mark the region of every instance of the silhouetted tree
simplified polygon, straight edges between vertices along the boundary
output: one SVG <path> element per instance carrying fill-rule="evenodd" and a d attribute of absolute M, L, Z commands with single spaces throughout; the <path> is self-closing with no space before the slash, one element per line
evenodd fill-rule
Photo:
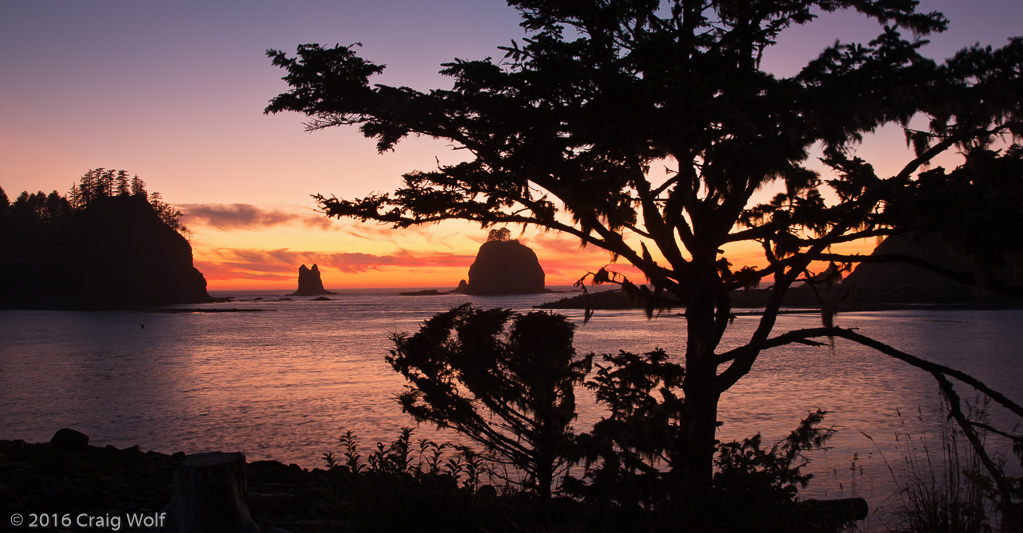
<path fill-rule="evenodd" d="M 67 196 L 74 209 L 83 209 L 91 203 L 94 189 L 94 171 L 90 170 L 80 178 L 78 183 L 73 185 Z"/>
<path fill-rule="evenodd" d="M 146 198 L 166 225 L 180 233 L 188 233 L 188 229 L 180 223 L 182 212 L 162 200 L 162 196 L 157 192 L 148 193 L 144 181 L 136 175 L 129 180 L 127 171 L 121 170 L 109 170 L 102 168 L 88 170 L 80 179 L 79 183 L 72 187 L 67 196 L 68 204 L 75 210 L 83 210 L 87 208 L 98 198 L 113 196 L 140 196 Z"/>
<path fill-rule="evenodd" d="M 506 228 L 502 228 L 498 229 L 493 229 L 489 232 L 487 240 L 488 242 L 495 241 L 502 241 L 500 242 L 508 241 L 510 237 L 510 230 Z"/>
<path fill-rule="evenodd" d="M 717 409 L 721 394 L 750 372 L 763 350 L 839 329 L 830 326 L 790 337 L 772 335 L 784 295 L 800 279 L 819 279 L 813 269 L 833 280 L 860 256 L 831 254 L 831 246 L 918 228 L 892 208 L 931 191 L 920 171 L 940 156 L 959 147 L 967 167 L 982 154 L 999 161 L 1018 156 L 996 150 L 991 142 L 1021 134 L 1023 40 L 1015 39 L 1002 49 L 971 47 L 940 64 L 920 54 L 924 41 L 903 39 L 902 30 L 921 36 L 946 29 L 947 20 L 939 13 L 916 13 L 916 1 L 844 0 L 743 2 L 672 0 L 555 2 L 540 0 L 512 0 L 530 37 L 506 48 L 501 61 L 455 59 L 440 71 L 454 80 L 452 88 L 424 92 L 370 82 L 384 68 L 359 57 L 352 46 L 299 45 L 295 58 L 274 49 L 267 52 L 293 90 L 273 98 L 265 112 L 299 111 L 311 117 L 308 129 L 355 125 L 384 152 L 412 133 L 442 139 L 467 150 L 472 160 L 406 174 L 400 190 L 353 200 L 317 196 L 327 216 L 379 221 L 399 228 L 451 219 L 497 224 L 533 225 L 572 235 L 634 265 L 648 278 L 652 291 L 601 268 L 590 280 L 613 283 L 648 302 L 651 313 L 666 291 L 682 303 L 686 315 L 684 401 L 677 417 L 666 422 L 676 433 L 666 451 L 674 475 L 710 481 L 716 447 Z M 785 28 L 811 22 L 818 12 L 850 8 L 885 25 L 879 36 L 868 43 L 834 43 L 791 78 L 762 70 L 761 59 Z M 881 176 L 851 150 L 862 137 L 885 124 L 902 125 L 914 152 L 893 176 Z M 762 319 L 743 345 L 723 351 L 718 346 L 732 318 L 730 292 L 765 280 L 773 283 Z M 733 269 L 724 248 L 745 241 L 764 250 L 764 265 Z M 823 146 L 824 176 L 807 161 L 814 146 Z M 662 164 L 672 170 L 662 178 L 649 172 Z M 778 191 L 765 202 L 757 191 Z"/>
<path fill-rule="evenodd" d="M 100 197 L 108 197 L 116 195 L 116 189 L 113 170 L 108 170 L 98 169 L 100 170 L 95 181 L 95 196 Z"/>
<path fill-rule="evenodd" d="M 182 216 L 182 212 L 162 200 L 162 197 L 159 192 L 154 192 L 149 194 L 149 202 L 165 224 L 179 233 L 186 233 L 189 231 L 179 222 Z"/>
<path fill-rule="evenodd" d="M 86 172 L 68 194 L 69 200 L 75 209 L 85 209 L 98 198 L 120 195 L 119 183 L 115 178 L 115 171 L 97 167 Z"/>
<path fill-rule="evenodd" d="M 46 196 L 45 205 L 45 213 L 44 218 L 50 221 L 54 221 L 63 219 L 69 216 L 72 210 L 69 202 L 55 190 Z"/>
<path fill-rule="evenodd" d="M 11 209 L 10 201 L 4 190 L 0 186 L 0 245 L 9 250 L 8 242 L 10 239 Z"/>
<path fill-rule="evenodd" d="M 939 233 L 956 249 L 975 257 L 976 271 L 973 276 L 978 277 L 991 288 L 1023 294 L 1018 287 L 1002 287 L 999 274 L 1005 272 L 1023 249 L 1023 217 L 1020 212 L 1023 201 L 1023 146 L 1015 145 L 999 152 L 975 147 L 965 164 L 955 169 L 933 168 L 919 174 L 917 194 L 907 195 L 893 203 L 892 213 L 901 225 Z M 960 280 L 969 284 L 969 273 L 957 273 Z"/>
<path fill-rule="evenodd" d="M 148 194 L 145 187 L 145 183 L 138 175 L 134 175 L 131 180 L 130 184 L 131 196 L 140 196 L 148 198 Z"/>
<path fill-rule="evenodd" d="M 400 333 L 392 337 L 395 346 L 386 360 L 411 383 L 399 399 L 404 411 L 421 421 L 428 421 L 454 429 L 482 445 L 500 460 L 512 464 L 527 475 L 526 486 L 533 488 L 541 497 L 550 498 L 554 476 L 564 465 L 574 438 L 571 422 L 576 418 L 574 386 L 582 381 L 589 371 L 592 356 L 577 358 L 572 342 L 574 326 L 563 316 L 539 312 L 518 315 L 503 309 L 480 310 L 466 304 L 427 320 L 415 335 Z"/>
<path fill-rule="evenodd" d="M 45 203 L 45 194 L 41 192 L 31 194 L 24 190 L 15 200 L 11 205 L 12 216 L 16 222 L 25 223 L 42 220 L 42 216 Z"/>
<path fill-rule="evenodd" d="M 590 484 L 582 486 L 571 480 L 570 490 L 574 493 L 583 495 L 604 507 L 652 507 L 651 503 L 677 500 L 672 493 L 672 484 L 664 480 L 657 463 L 672 465 L 671 451 L 678 436 L 677 428 L 685 405 L 677 393 L 683 383 L 684 371 L 679 365 L 671 362 L 663 349 L 639 355 L 624 351 L 617 354 L 606 354 L 594 364 L 598 370 L 585 386 L 593 391 L 597 401 L 607 409 L 608 414 L 595 424 L 592 431 L 579 437 L 586 468 L 583 476 Z"/>
<path fill-rule="evenodd" d="M 131 186 L 129 182 L 127 172 L 123 170 L 118 170 L 114 179 L 114 187 L 113 194 L 117 196 L 127 196 L 131 195 Z"/>

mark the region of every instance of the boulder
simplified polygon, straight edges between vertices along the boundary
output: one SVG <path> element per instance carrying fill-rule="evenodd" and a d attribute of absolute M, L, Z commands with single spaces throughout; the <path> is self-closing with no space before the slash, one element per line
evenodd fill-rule
<path fill-rule="evenodd" d="M 298 289 L 291 295 L 300 296 L 310 296 L 336 294 L 325 289 L 322 282 L 320 273 L 316 264 L 313 264 L 311 268 L 307 268 L 304 264 L 299 267 L 298 276 Z"/>
<path fill-rule="evenodd" d="M 474 262 L 469 269 L 467 286 L 464 292 L 467 294 L 480 295 L 524 294 L 545 292 L 545 274 L 534 252 L 528 247 L 515 240 L 493 240 L 484 243 L 480 248 Z"/>
<path fill-rule="evenodd" d="M 50 443 L 55 449 L 63 451 L 82 450 L 88 448 L 89 437 L 79 431 L 68 428 L 62 428 L 57 431 L 51 439 Z"/>

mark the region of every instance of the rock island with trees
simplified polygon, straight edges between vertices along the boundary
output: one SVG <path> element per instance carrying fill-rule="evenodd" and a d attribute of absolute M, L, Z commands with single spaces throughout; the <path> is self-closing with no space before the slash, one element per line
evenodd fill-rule
<path fill-rule="evenodd" d="M 180 223 L 181 213 L 165 202 L 157 192 L 148 193 L 143 180 L 126 172 L 100 168 L 86 172 L 65 196 L 56 192 L 23 192 L 12 201 L 0 188 L 0 246 L 4 251 L 0 264 L 0 307 L 75 308 L 112 308 L 211 301 L 203 275 L 193 267 L 191 246 L 183 234 L 187 231 Z"/>

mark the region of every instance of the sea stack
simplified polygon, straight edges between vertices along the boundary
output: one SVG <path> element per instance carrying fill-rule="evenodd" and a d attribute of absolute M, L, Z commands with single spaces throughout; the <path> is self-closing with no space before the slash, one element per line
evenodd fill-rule
<path fill-rule="evenodd" d="M 207 283 L 202 273 L 194 267 L 191 245 L 186 238 L 163 221 L 146 198 L 138 196 L 97 198 L 76 220 L 74 230 L 77 250 L 69 256 L 82 262 L 70 268 L 83 274 L 79 291 L 80 301 L 90 306 L 111 307 L 208 302 L 212 300 L 206 290 Z"/>
<path fill-rule="evenodd" d="M 468 274 L 468 282 L 461 292 L 476 295 L 498 295 L 540 293 L 545 291 L 545 274 L 534 252 L 528 247 L 515 240 L 490 240 L 481 246 Z"/>
<path fill-rule="evenodd" d="M 332 294 L 336 294 L 325 289 L 322 282 L 320 273 L 316 264 L 314 264 L 309 269 L 303 264 L 299 267 L 298 276 L 298 290 L 291 295 L 298 296 L 311 296 Z"/>
<path fill-rule="evenodd" d="M 1007 299 L 1002 296 L 933 272 L 909 263 L 891 262 L 874 263 L 862 262 L 842 281 L 842 288 L 850 292 L 850 301 L 855 304 L 904 304 L 908 303 L 953 304 L 975 304 L 993 303 Z M 907 256 L 951 272 L 969 274 L 979 282 L 988 277 L 1009 285 L 1018 284 L 1020 279 L 1016 274 L 1015 265 L 1008 264 L 984 273 L 978 273 L 975 258 L 968 253 L 957 250 L 935 233 L 913 233 L 888 237 L 878 245 L 871 255 Z"/>
<path fill-rule="evenodd" d="M 84 209 L 70 213 L 59 221 L 33 228 L 29 223 L 0 232 L 1 249 L 0 256 L 0 308 L 100 309 L 141 307 L 189 303 L 203 303 L 213 301 L 207 292 L 205 278 L 193 265 L 192 249 L 187 239 L 165 222 L 144 196 L 103 196 L 95 199 Z"/>

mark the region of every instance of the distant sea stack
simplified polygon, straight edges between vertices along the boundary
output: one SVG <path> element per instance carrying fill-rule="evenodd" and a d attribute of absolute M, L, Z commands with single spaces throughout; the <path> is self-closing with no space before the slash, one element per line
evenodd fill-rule
<path fill-rule="evenodd" d="M 337 294 L 325 289 L 322 282 L 320 272 L 317 265 L 313 264 L 311 268 L 307 268 L 304 264 L 299 267 L 298 274 L 298 290 L 290 295 L 297 296 L 311 296 Z"/>
<path fill-rule="evenodd" d="M 534 252 L 528 247 L 515 240 L 490 240 L 481 246 L 475 259 L 469 270 L 467 284 L 459 286 L 458 292 L 476 295 L 498 295 L 540 293 L 545 292 L 545 274 Z"/>

